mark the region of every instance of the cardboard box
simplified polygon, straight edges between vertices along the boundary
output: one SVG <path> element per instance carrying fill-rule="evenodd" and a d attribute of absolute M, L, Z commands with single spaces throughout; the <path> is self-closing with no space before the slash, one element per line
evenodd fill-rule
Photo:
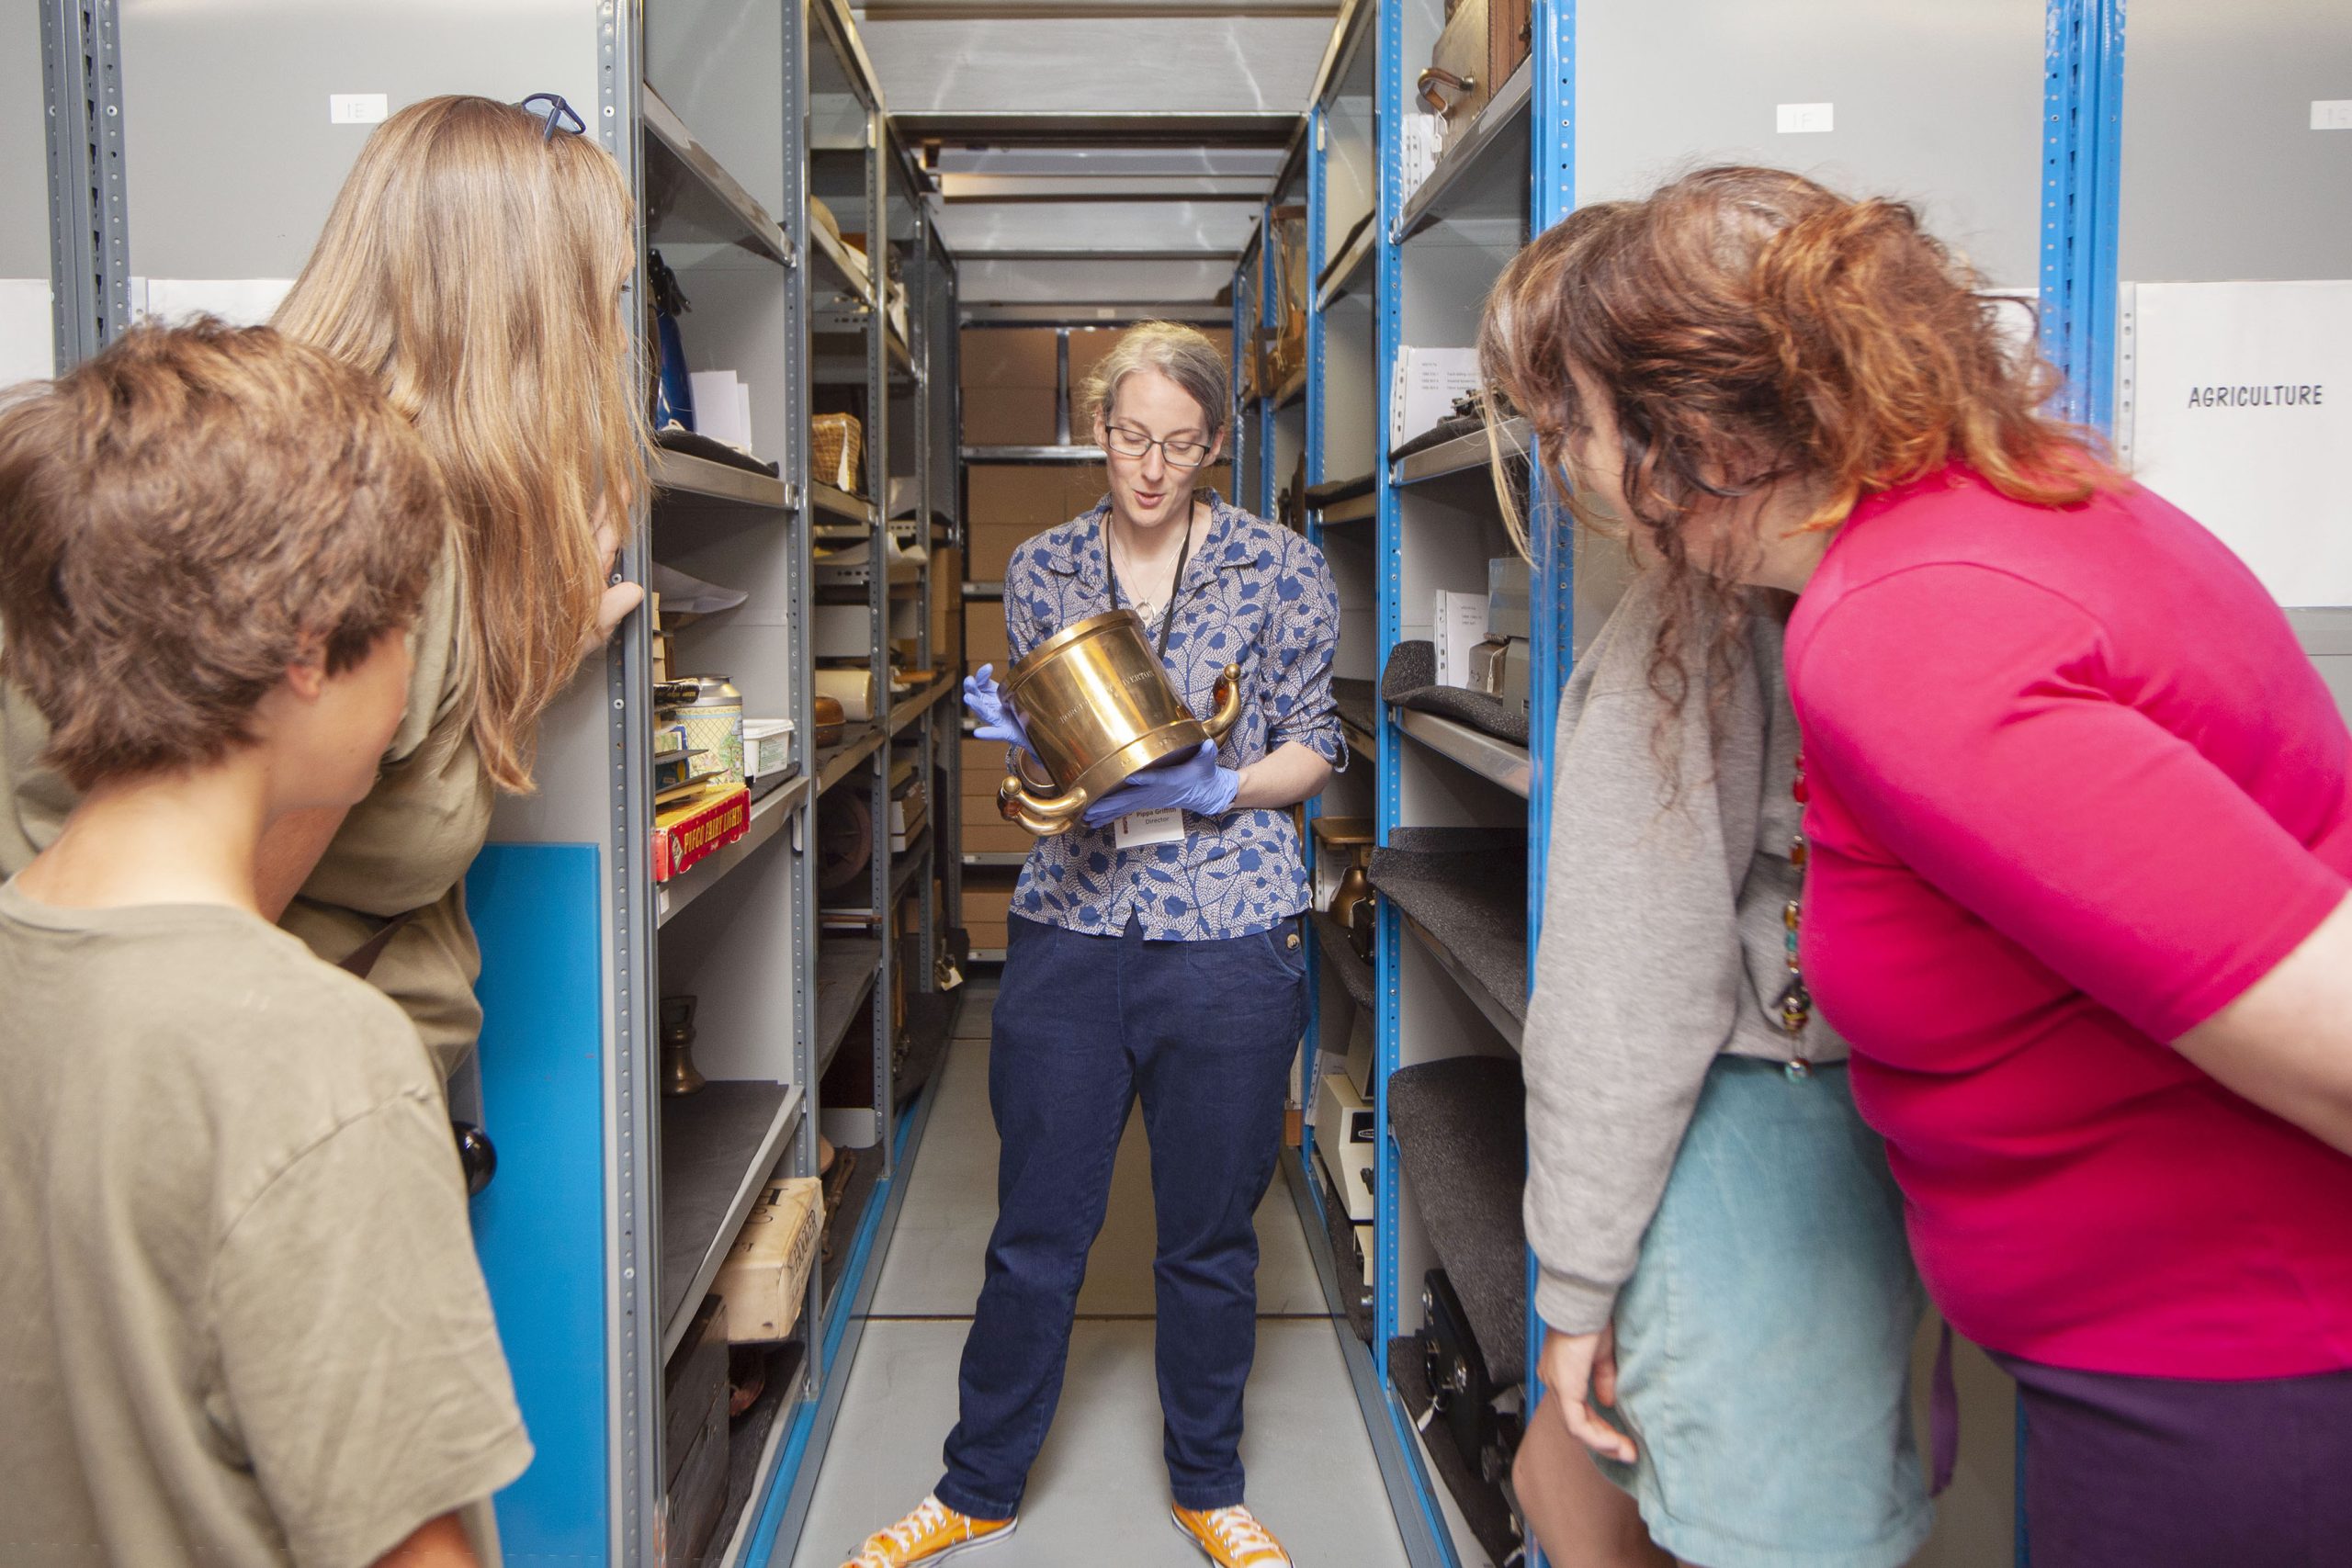
<path fill-rule="evenodd" d="M 653 838 L 653 879 L 658 883 L 666 881 L 718 850 L 742 838 L 748 829 L 749 793 L 745 785 L 736 784 L 686 801 L 656 816 Z"/>
<path fill-rule="evenodd" d="M 972 801 L 965 813 L 961 829 L 963 852 L 968 853 L 1017 853 L 1025 855 L 1037 840 L 1019 825 L 1002 820 L 991 795 L 987 801 Z"/>
<path fill-rule="evenodd" d="M 976 614 L 966 622 L 966 663 L 975 673 L 983 665 L 992 665 L 1000 679 L 1012 662 L 1007 630 L 1001 613 Z M 987 608 L 993 613 L 1000 607 L 992 604 Z"/>
<path fill-rule="evenodd" d="M 1007 871 L 990 874 L 967 873 L 963 884 L 959 913 L 967 926 L 975 921 L 1001 925 L 1008 918 L 1016 881 L 1014 874 Z"/>
<path fill-rule="evenodd" d="M 963 406 L 961 437 L 964 444 L 978 446 L 1030 446 L 1056 445 L 1057 438 L 1055 390 L 1048 389 L 1004 388 L 989 389 L 977 396 L 967 395 Z"/>
<path fill-rule="evenodd" d="M 766 1185 L 722 1263 L 714 1286 L 727 1303 L 726 1337 L 731 1343 L 770 1342 L 789 1337 L 797 1325 L 806 1297 L 807 1283 L 822 1229 L 821 1180 L 812 1178 L 775 1179 Z"/>
<path fill-rule="evenodd" d="M 959 380 L 969 402 L 973 395 L 1008 388 L 1056 389 L 1059 384 L 1057 331 L 1051 327 L 966 326 L 959 334 Z"/>
<path fill-rule="evenodd" d="M 1345 1073 L 1325 1074 L 1319 1082 L 1315 1111 L 1317 1152 L 1344 1200 L 1351 1222 L 1373 1220 L 1376 1211 L 1372 1183 L 1376 1148 L 1376 1133 L 1374 1111 Z"/>
<path fill-rule="evenodd" d="M 967 469 L 967 515 L 974 527 L 1026 525 L 1032 533 L 1042 531 L 1068 519 L 1072 513 L 1065 508 L 1071 475 L 1068 469 L 1048 465 L 974 465 Z"/>
<path fill-rule="evenodd" d="M 975 522 L 967 531 L 971 552 L 968 569 L 971 581 L 997 583 L 1004 581 L 1009 572 L 1012 557 L 1022 544 L 1046 529 L 1024 523 L 986 525 Z M 989 606 L 975 606 L 967 620 L 981 618 L 989 613 Z"/>
<path fill-rule="evenodd" d="M 965 613 L 961 587 L 964 579 L 962 552 L 957 547 L 947 546 L 934 548 L 930 556 L 931 607 L 930 633 L 933 661 L 942 668 L 952 668 L 960 662 L 963 624 Z"/>

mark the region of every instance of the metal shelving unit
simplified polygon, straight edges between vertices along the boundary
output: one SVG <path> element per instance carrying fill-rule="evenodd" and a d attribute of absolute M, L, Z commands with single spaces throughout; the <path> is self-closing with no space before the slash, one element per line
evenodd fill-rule
<path fill-rule="evenodd" d="M 674 632 L 677 671 L 729 674 L 752 715 L 798 723 L 798 773 L 752 803 L 744 836 L 658 886 L 651 878 L 651 653 L 643 615 L 544 718 L 537 795 L 503 802 L 468 893 L 483 951 L 484 1040 L 450 1095 L 500 1145 L 501 1175 L 473 1205 L 478 1242 L 537 1460 L 497 1502 L 509 1560 L 654 1565 L 665 1527 L 663 1371 L 752 1203 L 771 1175 L 816 1172 L 826 1069 L 846 1055 L 872 1055 L 872 1164 L 847 1250 L 814 1269 L 795 1348 L 775 1363 L 783 1383 L 752 1438 L 754 1480 L 706 1559 L 727 1567 L 765 1562 L 807 1495 L 854 1344 L 846 1309 L 865 1293 L 922 1110 L 891 1082 L 896 897 L 922 893 L 908 990 L 934 984 L 935 873 L 955 875 L 953 829 L 925 828 L 900 855 L 888 849 L 888 758 L 902 751 L 954 792 L 954 747 L 936 744 L 952 672 L 922 681 L 894 706 L 887 698 L 891 616 L 913 619 L 914 667 L 928 660 L 929 571 L 906 591 L 877 570 L 868 591 L 880 710 L 845 746 L 820 755 L 810 742 L 814 542 L 865 542 L 881 557 L 890 479 L 916 479 L 915 536 L 955 536 L 953 350 L 955 265 L 932 229 L 923 180 L 892 131 L 851 15 L 841 0 L 763 0 L 731 11 L 722 54 L 703 11 L 623 1 L 598 13 L 491 0 L 490 57 L 469 61 L 466 85 L 512 100 L 550 89 L 569 98 L 634 189 L 643 254 L 659 249 L 693 303 L 679 323 L 692 366 L 732 368 L 751 389 L 752 447 L 782 468 L 775 476 L 660 449 L 619 563 L 640 581 L 653 560 L 747 593 L 743 604 Z M 43 7 L 61 361 L 72 364 L 130 320 L 130 276 L 198 283 L 292 277 L 367 130 L 312 126 L 312 106 L 362 78 L 396 107 L 450 88 L 446 40 L 400 6 L 347 6 L 323 32 L 297 0 L 264 0 L 235 14 Z M 858 782 L 870 785 L 883 934 L 820 936 L 814 865 L 820 798 Z M 834 376 L 867 402 L 865 494 L 809 482 L 807 421 Z M 662 1098 L 655 1029 L 660 998 L 696 997 L 695 1061 L 710 1081 L 695 1095 Z M 868 231 L 869 263 L 808 215 L 812 194 Z M 258 117 L 216 114 L 220 81 L 254 80 Z M 126 105 L 120 60 L 173 60 Z M 858 344 L 854 366 L 818 359 L 844 332 Z M 932 399 L 933 363 L 948 366 L 946 402 Z M 944 1029 L 947 1010 L 925 1005 L 921 1027 Z M 142 222 L 128 222 L 134 166 Z M 633 279 L 623 313 L 642 319 Z"/>

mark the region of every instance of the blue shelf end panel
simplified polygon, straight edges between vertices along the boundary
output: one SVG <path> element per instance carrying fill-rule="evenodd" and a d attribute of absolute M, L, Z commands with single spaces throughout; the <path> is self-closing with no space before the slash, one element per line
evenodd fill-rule
<path fill-rule="evenodd" d="M 537 1456 L 527 1472 L 495 1500 L 503 1555 L 507 1562 L 579 1568 L 610 1560 L 606 1346 L 607 1284 L 599 852 L 594 845 L 490 844 L 467 879 L 468 904 L 484 957 L 478 992 L 486 1016 L 480 1048 L 483 1115 L 500 1156 L 496 1178 L 471 1205 L 476 1238 L 519 1401 Z"/>

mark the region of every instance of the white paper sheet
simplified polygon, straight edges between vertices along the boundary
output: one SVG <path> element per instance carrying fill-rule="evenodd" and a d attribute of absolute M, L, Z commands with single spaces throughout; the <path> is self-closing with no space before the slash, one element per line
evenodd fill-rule
<path fill-rule="evenodd" d="M 2125 455 L 2139 479 L 2211 529 L 2242 558 L 2282 604 L 2297 607 L 2352 605 L 2352 493 L 2342 469 L 2352 450 L 2352 281 L 2140 284 L 2130 291 L 2126 356 L 2118 422 Z"/>

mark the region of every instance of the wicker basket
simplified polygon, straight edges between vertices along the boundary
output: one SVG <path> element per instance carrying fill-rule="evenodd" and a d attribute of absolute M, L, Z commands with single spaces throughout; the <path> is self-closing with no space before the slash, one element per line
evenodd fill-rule
<path fill-rule="evenodd" d="M 811 479 L 854 495 L 862 492 L 861 471 L 864 435 L 861 423 L 850 414 L 817 414 L 811 421 Z"/>

